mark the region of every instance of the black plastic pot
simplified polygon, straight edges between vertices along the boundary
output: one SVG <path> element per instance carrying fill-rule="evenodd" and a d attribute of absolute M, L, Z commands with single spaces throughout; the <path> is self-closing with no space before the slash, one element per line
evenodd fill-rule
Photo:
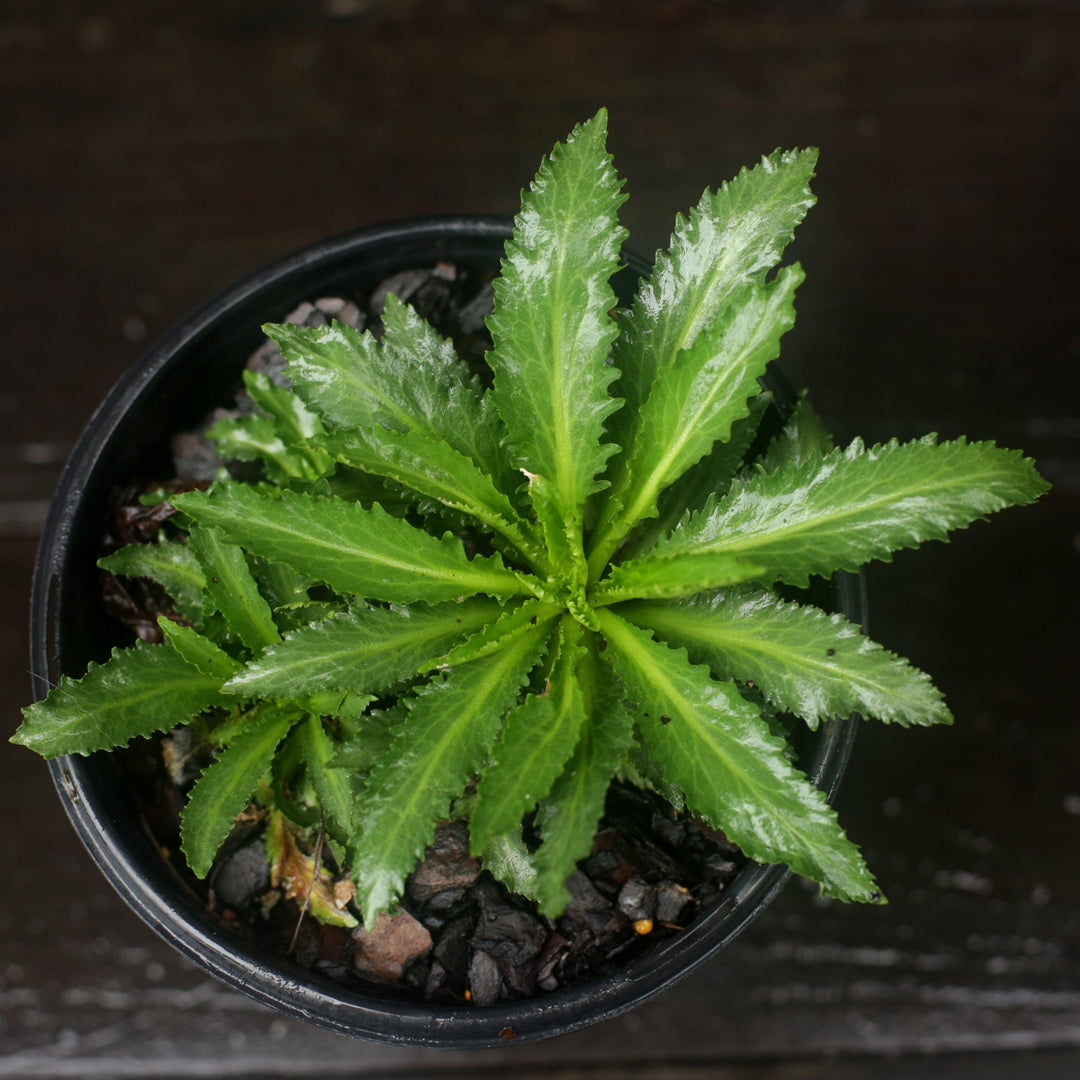
<path fill-rule="evenodd" d="M 237 386 L 244 359 L 260 344 L 262 322 L 278 320 L 303 300 L 366 291 L 390 273 L 447 259 L 482 270 L 496 269 L 510 225 L 504 219 L 450 217 L 418 220 L 357 231 L 302 250 L 237 284 L 171 330 L 120 380 L 92 418 L 64 470 L 50 510 L 38 556 L 32 604 L 32 667 L 37 698 L 64 673 L 79 676 L 91 660 L 103 661 L 113 644 L 124 644 L 123 633 L 101 610 L 95 564 L 110 491 L 128 479 L 169 476 L 169 435 L 195 427 L 213 406 L 227 403 Z M 528 1000 L 484 1008 L 409 1004 L 343 986 L 240 939 L 214 917 L 161 852 L 112 754 L 100 753 L 87 758 L 67 757 L 51 762 L 52 775 L 66 811 L 86 847 L 117 891 L 148 925 L 208 973 L 251 996 L 296 1017 L 336 1031 L 392 1043 L 471 1048 L 551 1037 L 605 1020 L 644 1002 L 687 974 L 733 939 L 777 894 L 790 874 L 784 867 L 747 865 L 717 902 L 682 933 L 612 976 Z M 801 766 L 832 797 L 852 749 L 853 722 L 829 722 L 801 748 Z M 865 622 L 862 579 L 841 574 L 833 584 L 832 606 L 857 622 Z M 630 256 L 615 285 L 625 299 L 648 266 Z M 767 377 L 778 399 L 791 401 L 791 388 L 775 371 Z"/>

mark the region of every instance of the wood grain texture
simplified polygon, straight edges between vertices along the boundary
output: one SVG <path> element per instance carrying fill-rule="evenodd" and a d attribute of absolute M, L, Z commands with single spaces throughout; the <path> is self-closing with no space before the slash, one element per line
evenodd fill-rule
<path fill-rule="evenodd" d="M 834 1077 L 1065 1076 L 1080 1070 L 1080 780 L 1075 686 L 1080 434 L 1076 178 L 1080 173 L 1080 12 L 1072 2 L 824 3 L 674 1 L 670 3 L 326 0 L 231 0 L 214 6 L 179 0 L 164 9 L 127 0 L 66 4 L 15 0 L 0 15 L 0 205 L 4 219 L 0 335 L 0 682 L 6 735 L 28 695 L 25 629 L 34 538 L 64 457 L 107 387 L 152 339 L 195 304 L 269 259 L 334 232 L 383 219 L 446 211 L 512 212 L 542 153 L 601 103 L 611 108 L 611 147 L 631 194 L 622 216 L 635 250 L 648 254 L 667 237 L 673 212 L 775 145 L 820 145 L 819 200 L 792 250 L 809 272 L 782 362 L 842 438 L 968 434 L 1026 448 L 1056 487 L 1046 501 L 870 571 L 874 637 L 934 673 L 958 720 L 953 730 L 904 732 L 878 726 L 862 731 L 838 809 L 892 901 L 886 909 L 846 909 L 795 883 L 743 938 L 677 988 L 631 1015 L 553 1043 L 464 1056 L 364 1045 L 283 1019 L 204 978 L 141 925 L 106 886 L 66 824 L 44 769 L 20 749 L 0 744 L 0 1073 L 6 1076 L 483 1075 L 514 1063 L 522 1076 L 793 1077 Z"/>

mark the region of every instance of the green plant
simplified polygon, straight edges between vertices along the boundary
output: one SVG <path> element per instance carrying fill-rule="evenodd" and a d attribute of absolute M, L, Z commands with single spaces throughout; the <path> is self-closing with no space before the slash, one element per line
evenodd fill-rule
<path fill-rule="evenodd" d="M 183 849 L 195 874 L 206 876 L 221 844 L 253 797 L 268 810 L 270 855 L 310 883 L 319 867 L 293 843 L 293 830 L 322 828 L 340 867 L 349 869 L 365 921 L 392 905 L 441 818 L 467 815 L 474 849 L 497 876 L 556 915 L 568 900 L 564 881 L 589 848 L 613 776 L 653 787 L 727 833 L 751 859 L 786 863 L 841 899 L 877 900 L 873 879 L 824 798 L 793 764 L 782 713 L 809 724 L 857 713 L 908 726 L 952 719 L 928 676 L 869 640 L 842 618 L 790 597 L 812 577 L 852 569 L 1039 495 L 1047 486 L 1021 453 L 958 440 L 835 449 L 804 397 L 758 459 L 745 461 L 769 400 L 757 383 L 793 321 L 798 264 L 771 272 L 809 206 L 815 151 L 776 152 L 702 200 L 676 230 L 629 309 L 618 312 L 609 280 L 619 265 L 621 185 L 606 151 L 603 111 L 545 159 L 517 217 L 490 315 L 492 387 L 486 392 L 439 336 L 406 305 L 388 298 L 381 341 L 346 328 L 265 327 L 289 360 L 290 390 L 248 372 L 245 382 L 260 414 L 219 424 L 213 433 L 226 456 L 262 462 L 264 482 L 229 480 L 170 499 L 177 510 L 159 544 L 125 548 L 101 561 L 112 572 L 154 578 L 171 594 L 178 617 L 161 620 L 164 642 L 123 649 L 30 707 L 14 740 L 47 755 L 85 754 L 194 722 L 218 748 L 182 814 Z M 312 900 L 322 918 L 351 922 L 322 876 Z"/>

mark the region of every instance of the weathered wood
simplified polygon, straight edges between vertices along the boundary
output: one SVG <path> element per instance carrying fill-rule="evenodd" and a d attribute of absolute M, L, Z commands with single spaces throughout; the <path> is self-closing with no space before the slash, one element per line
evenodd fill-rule
<path fill-rule="evenodd" d="M 554 1043 L 464 1056 L 363 1045 L 282 1019 L 198 974 L 128 913 L 81 851 L 41 766 L 20 749 L 0 744 L 0 1074 L 13 1076 L 420 1075 L 519 1068 L 521 1075 L 818 1078 L 826 1054 L 830 1078 L 908 1076 L 1064 1076 L 1080 1070 L 1080 899 L 1076 601 L 1080 418 L 1075 377 L 1080 93 L 1075 67 L 1080 16 L 1071 1 L 926 3 L 791 3 L 505 4 L 490 0 L 407 4 L 241 0 L 214 9 L 182 0 L 164 9 L 127 0 L 102 0 L 89 15 L 50 5 L 17 5 L 0 17 L 1 204 L 6 208 L 0 402 L 0 730 L 10 733 L 28 693 L 25 626 L 34 539 L 62 461 L 98 400 L 149 340 L 196 303 L 266 260 L 333 232 L 387 218 L 454 210 L 511 212 L 541 153 L 602 102 L 611 108 L 612 147 L 631 194 L 623 218 L 644 254 L 665 240 L 673 211 L 774 145 L 820 144 L 819 198 L 793 250 L 809 270 L 783 362 L 843 437 L 967 433 L 1027 448 L 1056 486 L 1044 504 L 870 570 L 874 636 L 935 674 L 958 719 L 953 730 L 907 732 L 866 726 L 839 804 L 892 902 L 886 909 L 842 909 L 796 883 L 740 941 L 677 988 L 632 1015 Z M 912 1066 L 891 1055 L 940 1055 Z"/>

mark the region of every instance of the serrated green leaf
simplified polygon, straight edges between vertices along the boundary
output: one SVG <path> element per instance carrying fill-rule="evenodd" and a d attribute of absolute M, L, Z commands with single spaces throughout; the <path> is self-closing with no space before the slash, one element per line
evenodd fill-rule
<path fill-rule="evenodd" d="M 578 664 L 585 651 L 579 644 L 582 630 L 577 622 L 565 615 L 559 625 L 558 652 L 543 693 L 529 695 L 509 714 L 500 740 L 493 750 L 494 761 L 482 773 L 476 790 L 476 802 L 470 817 L 470 829 L 473 854 L 484 854 L 496 838 L 519 826 L 522 819 L 551 789 L 576 745 L 585 716 L 585 702 L 577 675 Z"/>
<path fill-rule="evenodd" d="M 331 717 L 339 720 L 356 721 L 364 716 L 368 705 L 375 699 L 374 695 L 359 693 L 352 691 L 322 690 L 293 700 L 306 711 L 322 717 Z"/>
<path fill-rule="evenodd" d="M 543 571 L 547 568 L 546 556 L 530 525 L 519 517 L 508 497 L 497 489 L 493 480 L 472 460 L 445 443 L 412 431 L 400 433 L 376 426 L 362 431 L 343 431 L 330 438 L 326 444 L 329 452 L 346 465 L 389 478 L 454 510 L 472 517 L 509 540 L 532 566 Z"/>
<path fill-rule="evenodd" d="M 495 373 L 492 396 L 508 431 L 508 443 L 516 467 L 545 479 L 546 488 L 532 488 L 533 499 L 550 498 L 551 510 L 536 506 L 542 521 L 556 517 L 566 526 L 548 531 L 567 533 L 580 548 L 582 507 L 589 494 L 604 486 L 598 478 L 615 446 L 601 442 L 604 421 L 620 404 L 607 391 L 617 372 L 605 362 L 618 328 L 609 313 L 617 301 L 608 281 L 618 266 L 620 247 L 626 232 L 617 224 L 617 210 L 624 200 L 620 182 L 605 148 L 606 114 L 602 109 L 591 121 L 581 125 L 543 161 L 515 219 L 514 238 L 507 242 L 501 275 L 494 283 L 495 304 L 487 323 L 495 344 L 487 359 Z"/>
<path fill-rule="evenodd" d="M 425 413 L 409 395 L 414 392 L 403 386 L 403 372 L 388 369 L 376 340 L 369 331 L 360 331 L 334 320 L 329 326 L 309 328 L 290 324 L 264 324 L 263 331 L 279 347 L 288 364 L 286 372 L 302 402 L 336 426 L 362 428 L 374 423 L 405 429 L 417 426 L 417 419 Z"/>
<path fill-rule="evenodd" d="M 256 461 L 261 463 L 266 477 L 278 483 L 286 483 L 293 479 L 313 479 L 321 474 L 312 469 L 308 460 L 287 446 L 279 434 L 272 419 L 258 414 L 245 416 L 224 418 L 208 429 L 207 436 L 215 442 L 217 451 L 222 458 L 241 461 Z"/>
<path fill-rule="evenodd" d="M 858 438 L 846 449 L 838 449 L 823 458 L 813 454 L 804 463 L 753 476 L 716 505 L 706 507 L 656 546 L 648 558 L 705 553 L 740 553 L 769 568 L 771 579 L 804 586 L 811 574 L 829 575 L 836 570 L 855 570 L 873 558 L 888 561 L 892 552 L 933 539 L 945 539 L 949 530 L 963 527 L 1005 506 L 1032 502 L 1049 487 L 1021 452 L 999 449 L 989 442 L 969 444 L 963 439 L 937 445 L 935 435 L 904 444 L 893 441 L 867 450 Z"/>
<path fill-rule="evenodd" d="M 670 598 L 686 596 L 727 585 L 748 581 L 761 575 L 765 568 L 752 561 L 724 553 L 704 553 L 667 559 L 647 556 L 621 564 L 613 569 L 612 574 L 595 588 L 589 598 L 591 605 L 602 606 L 637 598 Z"/>
<path fill-rule="evenodd" d="M 324 689 L 349 690 L 359 693 L 377 692 L 418 673 L 423 663 L 499 616 L 502 609 L 496 600 L 474 598 L 461 602 L 448 602 L 434 606 L 416 604 L 408 607 L 358 608 L 319 621 L 287 635 L 281 643 L 269 647 L 226 684 L 224 692 L 246 696 L 294 696 Z"/>
<path fill-rule="evenodd" d="M 204 596 L 214 607 L 207 607 L 204 601 L 204 614 L 220 611 L 233 634 L 248 648 L 255 652 L 281 639 L 269 607 L 260 593 L 244 553 L 239 546 L 226 540 L 224 532 L 212 527 L 192 527 L 189 536 L 189 546 L 199 562 L 205 578 Z"/>
<path fill-rule="evenodd" d="M 534 859 L 522 839 L 522 830 L 519 822 L 516 828 L 501 835 L 493 837 L 488 841 L 481 853 L 484 868 L 512 892 L 532 900 L 538 900 L 536 889 L 538 873 Z"/>
<path fill-rule="evenodd" d="M 261 593 L 274 610 L 286 608 L 290 610 L 313 605 L 309 595 L 310 588 L 315 584 L 314 580 L 282 563 L 273 563 L 254 557 L 250 563 L 250 568 Z"/>
<path fill-rule="evenodd" d="M 554 484 L 546 478 L 534 473 L 526 473 L 526 489 L 535 511 L 540 530 L 544 540 L 548 564 L 551 569 L 550 577 L 575 588 L 583 588 L 588 578 L 581 533 L 581 523 L 574 514 L 568 517 L 563 513 Z"/>
<path fill-rule="evenodd" d="M 403 888 L 405 878 L 433 838 L 436 824 L 447 812 L 453 800 L 484 761 L 499 730 L 504 712 L 511 707 L 544 646 L 544 634 L 537 627 L 511 639 L 503 650 L 454 669 L 421 688 L 409 703 L 409 715 L 395 732 L 395 741 L 373 768 L 358 809 L 353 875 L 365 925 L 371 925 L 378 912 L 386 910 Z"/>
<path fill-rule="evenodd" d="M 749 283 L 727 298 L 727 305 L 666 368 L 664 378 L 655 383 L 633 427 L 634 439 L 616 463 L 612 489 L 593 537 L 589 563 L 594 574 L 599 572 L 637 521 L 658 514 L 658 495 L 707 454 L 715 443 L 729 440 L 733 423 L 749 414 L 751 400 L 768 363 L 779 354 L 781 336 L 795 323 L 794 292 L 805 276 L 799 265 L 783 268 L 774 280 L 766 284 Z"/>
<path fill-rule="evenodd" d="M 112 573 L 123 576 L 149 578 L 163 587 L 175 604 L 177 612 L 194 624 L 201 625 L 203 591 L 205 587 L 205 578 L 195 556 L 184 541 L 174 540 L 155 544 L 132 544 L 98 560 L 98 566 Z"/>
<path fill-rule="evenodd" d="M 734 841 L 748 857 L 765 862 L 782 863 L 820 883 L 829 896 L 870 901 L 878 898 L 873 879 L 856 847 L 847 839 L 825 797 L 784 756 L 784 742 L 773 735 L 756 707 L 741 697 L 733 683 L 714 680 L 706 668 L 690 665 L 685 653 L 653 641 L 648 634 L 603 608 L 600 617 L 607 646 L 604 656 L 624 683 L 637 706 L 636 717 L 651 756 L 663 764 L 665 772 L 684 792 L 689 806 Z"/>
<path fill-rule="evenodd" d="M 618 775 L 637 787 L 654 791 L 661 795 L 680 814 L 685 808 L 686 804 L 685 796 L 679 787 L 667 777 L 662 764 L 652 759 L 649 755 L 646 747 L 640 745 L 641 739 L 640 733 L 635 734 L 638 744 L 632 747 L 620 764 Z"/>
<path fill-rule="evenodd" d="M 541 803 L 537 813 L 536 822 L 543 840 L 533 859 L 537 869 L 536 891 L 541 912 L 553 919 L 562 914 L 571 897 L 565 883 L 579 860 L 590 853 L 598 822 L 603 815 L 607 790 L 623 756 L 634 745 L 633 722 L 621 703 L 622 694 L 607 668 L 597 658 L 594 640 L 579 665 L 580 687 L 586 702 L 586 717 L 575 750 L 549 794 Z"/>
<path fill-rule="evenodd" d="M 110 659 L 101 665 L 91 663 L 81 680 L 63 676 L 45 699 L 22 709 L 24 721 L 10 740 L 51 758 L 67 754 L 87 754 L 124 745 L 136 736 L 144 736 L 180 725 L 205 710 L 228 702 L 218 691 L 222 680 L 203 674 L 185 661 L 169 643 L 150 645 L 138 640 L 131 648 L 113 650 Z"/>
<path fill-rule="evenodd" d="M 729 296 L 751 282 L 761 282 L 766 272 L 777 263 L 800 221 L 816 200 L 808 189 L 817 157 L 816 149 L 776 151 L 714 192 L 707 190 L 687 218 L 679 215 L 667 249 L 657 253 L 650 279 L 641 287 L 613 349 L 614 363 L 622 373 L 618 387 L 627 404 L 616 421 L 620 433 L 649 397 L 659 372 L 669 367 L 723 311 Z"/>
<path fill-rule="evenodd" d="M 259 780 L 269 768 L 278 745 L 302 714 L 270 704 L 248 713 L 248 726 L 223 749 L 197 780 L 181 815 L 182 849 L 189 865 L 197 877 L 204 878 L 210 870 L 218 850 L 231 831 L 236 817 L 248 804 Z"/>
<path fill-rule="evenodd" d="M 481 592 L 497 596 L 522 595 L 529 590 L 520 577 L 504 567 L 499 556 L 468 558 L 459 540 L 449 536 L 438 539 L 373 505 L 369 510 L 358 504 L 288 491 L 272 496 L 238 484 L 217 484 L 209 493 L 190 492 L 173 500 L 201 524 L 220 528 L 235 543 L 268 560 L 284 562 L 339 591 L 392 602 L 441 601 Z"/>
<path fill-rule="evenodd" d="M 402 723 L 407 715 L 407 708 L 400 703 L 392 708 L 373 712 L 364 716 L 357 732 L 353 737 L 339 744 L 328 764 L 330 768 L 347 769 L 359 774 L 366 774 L 392 745 L 394 740 L 393 729 Z"/>
<path fill-rule="evenodd" d="M 180 656 L 200 672 L 205 675 L 223 682 L 238 672 L 244 666 L 232 657 L 211 640 L 189 627 L 180 625 L 161 615 L 157 621 L 165 636 Z"/>
<path fill-rule="evenodd" d="M 559 606 L 537 599 L 532 599 L 516 604 L 510 604 L 498 615 L 464 641 L 443 653 L 433 649 L 428 660 L 420 665 L 419 671 L 423 673 L 439 668 L 449 668 L 473 661 L 503 648 L 510 637 L 539 627 L 546 632 L 563 610 Z"/>
<path fill-rule="evenodd" d="M 771 473 L 782 467 L 791 465 L 796 466 L 804 464 L 813 455 L 824 456 L 834 448 L 833 439 L 809 401 L 806 391 L 802 391 L 781 431 L 770 442 L 758 465 L 763 472 Z"/>
<path fill-rule="evenodd" d="M 478 379 L 458 357 L 452 343 L 443 337 L 409 305 L 390 293 L 383 312 L 384 333 L 381 346 L 406 370 L 421 365 L 440 372 L 446 387 L 442 410 L 432 422 L 433 433 L 494 478 L 501 490 L 511 492 L 516 484 L 503 443 L 507 434 L 494 403 L 484 394 Z"/>
<path fill-rule="evenodd" d="M 299 602 L 282 606 L 275 609 L 275 620 L 283 636 L 334 615 L 343 613 L 349 609 L 346 600 L 336 598 L 332 600 Z"/>
<path fill-rule="evenodd" d="M 246 389 L 256 406 L 272 419 L 275 427 L 286 445 L 306 455 L 316 474 L 324 473 L 327 462 L 316 447 L 325 435 L 325 428 L 317 415 L 305 406 L 293 388 L 275 383 L 265 372 L 245 370 L 243 376 Z"/>
<path fill-rule="evenodd" d="M 715 675 L 757 685 L 769 702 L 800 717 L 815 729 L 820 721 L 856 713 L 903 725 L 951 723 L 952 717 L 929 676 L 861 634 L 860 629 L 837 614 L 829 615 L 815 607 L 785 602 L 766 589 L 745 587 L 697 597 L 677 604 L 629 604 L 619 608 L 620 615 L 656 633 L 673 645 L 687 647 L 692 662 L 708 664 Z"/>
<path fill-rule="evenodd" d="M 337 497 L 350 502 L 357 502 L 369 509 L 376 502 L 395 517 L 404 517 L 417 505 L 416 493 L 404 490 L 400 486 L 380 477 L 368 474 L 360 470 L 349 468 L 339 463 L 334 473 L 322 478 L 311 486 L 309 493 L 313 495 Z"/>
<path fill-rule="evenodd" d="M 328 766 L 338 748 L 327 734 L 319 716 L 309 715 L 299 728 L 303 756 L 307 769 L 307 776 L 322 812 L 324 828 L 340 843 L 346 843 L 352 833 L 355 808 L 355 796 L 347 770 Z"/>
<path fill-rule="evenodd" d="M 327 328 L 305 328 L 288 325 L 267 325 L 263 330 L 278 344 L 289 363 L 287 371 L 301 400 L 338 427 L 367 430 L 377 424 L 399 432 L 412 431 L 427 438 L 442 441 L 486 467 L 498 466 L 506 457 L 499 448 L 498 418 L 482 404 L 476 384 L 450 345 L 408 307 L 389 297 L 384 313 L 385 343 L 382 347 L 372 335 L 335 322 Z"/>
<path fill-rule="evenodd" d="M 627 561 L 649 550 L 661 536 L 671 531 L 693 511 L 702 508 L 711 496 L 714 500 L 725 495 L 744 462 L 772 399 L 771 392 L 762 392 L 751 401 L 748 415 L 734 422 L 729 441 L 714 444 L 710 453 L 659 495 L 657 517 L 639 522 L 627 543 L 621 548 L 620 559 Z"/>

